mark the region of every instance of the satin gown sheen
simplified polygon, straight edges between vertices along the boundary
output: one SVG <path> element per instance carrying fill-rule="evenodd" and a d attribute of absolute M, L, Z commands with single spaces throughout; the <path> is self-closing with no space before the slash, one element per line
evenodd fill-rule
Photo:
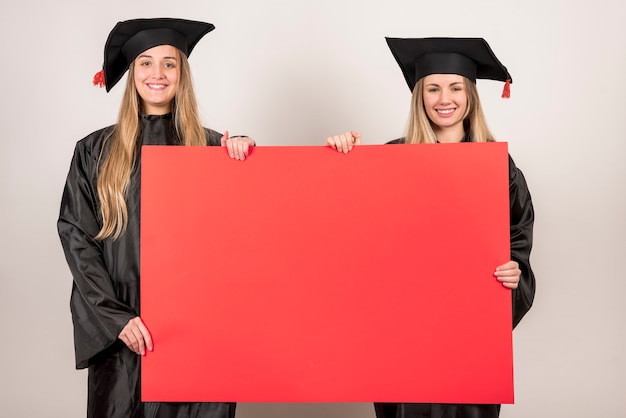
<path fill-rule="evenodd" d="M 530 255 L 532 246 L 533 234 L 534 212 L 531 197 L 523 173 L 516 166 L 513 160 L 509 155 L 510 230 L 511 260 L 517 261 L 522 272 L 518 288 L 512 291 L 512 328 L 516 326 L 532 306 L 535 292 L 535 278 L 530 263 Z M 499 418 L 500 405 L 490 404 L 473 405 L 469 404 L 429 404 L 407 403 L 403 404 L 385 403 L 375 403 L 376 418 Z M 404 137 L 388 142 L 392 144 L 404 143 Z M 461 142 L 471 142 L 470 138 L 466 136 Z"/>
<path fill-rule="evenodd" d="M 73 279 L 70 305 L 74 329 L 76 369 L 88 368 L 88 418 L 234 418 L 235 403 L 140 403 L 140 357 L 128 348 L 117 336 L 130 319 L 140 315 L 140 180 L 141 164 L 140 145 L 178 145 L 179 141 L 175 132 L 172 114 L 160 116 L 141 116 L 141 134 L 137 142 L 139 155 L 132 173 L 127 197 L 128 213 L 128 228 L 118 240 L 107 239 L 100 241 L 94 240 L 102 225 L 96 185 L 99 164 L 108 153 L 107 138 L 113 127 L 104 128 L 89 135 L 76 144 L 63 195 L 58 222 L 58 232 Z M 220 145 L 221 133 L 206 129 L 207 143 L 214 146 Z"/>

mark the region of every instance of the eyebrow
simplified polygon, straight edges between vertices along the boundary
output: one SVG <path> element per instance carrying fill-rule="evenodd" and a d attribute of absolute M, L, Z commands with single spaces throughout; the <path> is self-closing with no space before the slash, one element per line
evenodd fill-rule
<path fill-rule="evenodd" d="M 429 83 L 424 86 L 426 87 L 432 86 L 439 87 L 440 87 L 440 85 L 436 83 Z M 461 84 L 462 86 L 463 82 L 461 81 L 457 81 L 459 82 L 454 82 L 449 84 L 449 86 L 457 85 Z"/>
<path fill-rule="evenodd" d="M 146 54 L 142 54 L 137 57 L 138 58 L 149 58 L 153 59 L 155 57 Z M 174 57 L 166 56 L 167 57 L 163 57 L 163 59 L 170 59 L 175 60 L 178 58 Z"/>

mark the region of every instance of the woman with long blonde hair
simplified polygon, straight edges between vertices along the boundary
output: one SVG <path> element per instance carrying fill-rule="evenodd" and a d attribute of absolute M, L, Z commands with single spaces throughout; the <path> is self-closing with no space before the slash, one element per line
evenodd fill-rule
<path fill-rule="evenodd" d="M 503 97 L 508 97 L 511 78 L 506 68 L 500 63 L 484 40 L 477 38 L 416 38 L 410 39 L 388 38 L 387 42 L 403 73 L 412 94 L 409 120 L 405 136 L 388 142 L 394 144 L 422 144 L 496 141 L 487 126 L 476 87 L 476 79 L 491 79 L 505 82 Z M 535 279 L 530 263 L 530 254 L 532 246 L 534 215 L 531 197 L 523 175 L 509 156 L 510 238 L 511 258 L 508 262 L 495 268 L 494 278 L 512 292 L 512 327 L 516 326 L 532 306 L 535 290 Z M 375 403 L 376 418 L 495 418 L 499 416 L 500 405 L 434 404 L 400 403 Z M 359 132 L 349 132 L 327 138 L 326 144 L 340 152 L 347 153 L 362 142 Z"/>
<path fill-rule="evenodd" d="M 73 278 L 73 284 L 70 304 L 74 328 L 76 368 L 88 368 L 88 418 L 142 418 L 146 417 L 233 418 L 235 411 L 234 403 L 167 403 L 141 402 L 140 379 L 140 356 L 154 349 L 152 338 L 140 315 L 139 273 L 141 145 L 226 146 L 232 159 L 244 160 L 255 142 L 247 137 L 229 138 L 228 133 L 221 134 L 201 126 L 187 57 L 200 39 L 215 27 L 209 23 L 178 19 L 136 19 L 118 23 L 111 32 L 105 45 L 103 70 L 94 77 L 94 83 L 106 87 L 107 92 L 129 71 L 117 124 L 94 132 L 77 143 L 64 190 L 58 223 L 58 231 Z"/>

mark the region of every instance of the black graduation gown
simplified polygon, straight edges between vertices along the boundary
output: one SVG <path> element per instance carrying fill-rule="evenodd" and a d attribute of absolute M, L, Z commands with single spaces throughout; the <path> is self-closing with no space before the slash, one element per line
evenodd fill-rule
<path fill-rule="evenodd" d="M 58 232 L 73 279 L 70 305 L 74 329 L 76 369 L 88 368 L 88 418 L 234 418 L 235 403 L 140 403 L 140 357 L 128 348 L 117 336 L 130 319 L 140 315 L 140 168 L 141 164 L 140 153 L 132 173 L 127 197 L 128 215 L 128 228 L 118 240 L 107 239 L 100 241 L 94 240 L 102 225 L 97 188 L 99 165 L 108 151 L 105 138 L 111 133 L 113 126 L 92 133 L 77 143 L 69 171 L 62 199 L 58 224 Z M 160 116 L 141 116 L 141 133 L 137 145 L 174 145 L 179 143 L 175 133 L 172 114 Z M 207 129 L 207 144 L 216 146 L 220 145 L 221 134 Z"/>
<path fill-rule="evenodd" d="M 522 272 L 519 284 L 517 289 L 512 290 L 512 328 L 516 326 L 532 306 L 535 290 L 535 279 L 530 263 L 530 254 L 532 246 L 534 215 L 532 200 L 523 173 L 516 166 L 513 160 L 509 155 L 509 186 L 510 208 L 510 237 L 511 259 L 518 262 Z M 490 404 L 473 405 L 467 404 L 429 404 L 407 403 L 403 404 L 387 403 L 375 403 L 376 418 L 499 418 L 500 405 Z M 404 137 L 388 142 L 392 144 L 404 143 Z M 461 142 L 471 142 L 467 135 Z"/>

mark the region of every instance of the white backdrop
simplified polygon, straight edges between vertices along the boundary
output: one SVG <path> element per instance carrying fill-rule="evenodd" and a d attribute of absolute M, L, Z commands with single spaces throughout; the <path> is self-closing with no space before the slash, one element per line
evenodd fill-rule
<path fill-rule="evenodd" d="M 3 4 L 0 19 L 0 41 L 2 46 L 0 136 L 0 327 L 3 335 L 0 350 L 0 417 L 83 417 L 86 403 L 86 371 L 74 371 L 71 318 L 68 310 L 71 278 L 56 234 L 56 222 L 61 193 L 75 142 L 98 128 L 115 122 L 121 91 L 117 86 L 110 94 L 91 86 L 91 77 L 101 67 L 104 39 L 117 21 L 140 17 L 181 17 L 212 22 L 218 27 L 198 44 L 190 59 L 206 127 L 251 135 L 262 145 L 320 145 L 328 135 L 353 129 L 362 132 L 366 144 L 378 144 L 403 134 L 411 95 L 383 37 L 468 36 L 484 37 L 513 76 L 511 100 L 500 100 L 501 82 L 478 81 L 478 86 L 490 126 L 500 141 L 508 141 L 511 154 L 526 175 L 534 199 L 536 214 L 535 246 L 532 259 L 538 283 L 535 305 L 514 333 L 516 404 L 503 406 L 502 417 L 626 417 L 626 331 L 623 299 L 626 292 L 626 276 L 621 263 L 626 249 L 624 141 L 625 53 L 626 32 L 619 0 L 503 0 L 394 1 L 320 0 L 305 2 L 283 0 L 149 1 L 22 0 Z M 239 404 L 238 417 L 374 417 L 372 406 L 365 404 Z"/>

